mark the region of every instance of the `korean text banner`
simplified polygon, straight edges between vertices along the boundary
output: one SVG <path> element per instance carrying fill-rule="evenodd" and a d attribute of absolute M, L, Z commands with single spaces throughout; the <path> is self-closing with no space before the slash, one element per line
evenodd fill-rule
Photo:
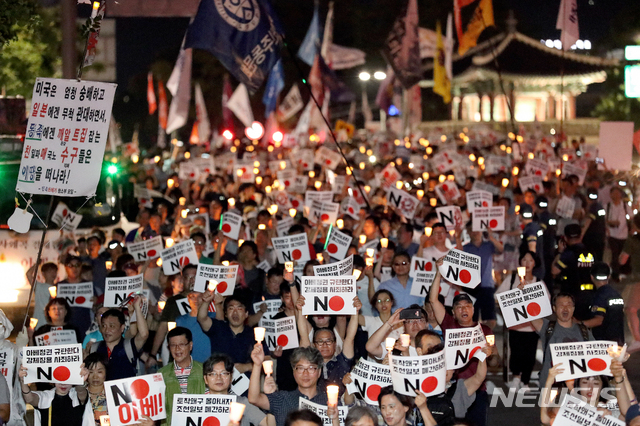
<path fill-rule="evenodd" d="M 171 420 L 171 424 L 176 426 L 201 425 L 205 426 L 214 425 L 225 426 L 229 424 L 230 407 L 231 402 L 236 402 L 236 395 L 210 395 L 188 394 L 174 394 L 173 400 Z"/>
<path fill-rule="evenodd" d="M 100 176 L 116 85 L 110 83 L 42 78 L 38 78 L 33 89 L 32 108 L 29 114 L 16 191 L 34 194 L 44 194 L 71 197 L 95 195 Z"/>
<path fill-rule="evenodd" d="M 106 278 L 105 288 L 104 303 L 104 307 L 120 307 L 122 303 L 124 303 L 128 297 L 135 293 L 141 292 L 144 284 L 143 274 L 139 274 L 131 277 L 126 277 Z"/>
<path fill-rule="evenodd" d="M 301 295 L 305 297 L 305 304 L 302 311 L 303 315 L 323 314 L 336 315 L 351 315 L 356 313 L 356 309 L 353 305 L 353 300 L 356 295 L 355 277 L 351 275 L 338 277 L 302 277 Z"/>
<path fill-rule="evenodd" d="M 404 395 L 411 396 L 416 396 L 416 391 L 420 391 L 427 396 L 436 395 L 445 391 L 446 379 L 445 352 L 441 351 L 430 355 L 402 357 L 391 355 L 389 358 L 390 369 L 394 390 Z"/>
<path fill-rule="evenodd" d="M 624 426 L 625 422 L 609 415 L 605 415 L 595 407 L 580 399 L 570 395 L 566 395 L 554 421 L 554 426 Z"/>
<path fill-rule="evenodd" d="M 328 417 L 327 412 L 327 406 L 318 404 L 305 399 L 303 397 L 299 397 L 299 409 L 304 409 L 309 410 L 313 412 L 319 416 L 322 420 L 324 426 L 333 426 L 332 420 Z M 349 407 L 344 406 L 337 406 L 340 426 L 344 426 Z"/>
<path fill-rule="evenodd" d="M 70 345 L 59 345 L 44 347 L 24 347 L 23 364 L 27 369 L 27 375 L 24 379 L 25 384 L 38 382 L 45 383 L 57 383 L 73 385 L 82 385 L 84 382 L 80 374 L 80 370 L 82 362 L 82 344 L 72 344 Z"/>
<path fill-rule="evenodd" d="M 161 420 L 166 418 L 165 395 L 165 384 L 161 373 L 152 374 L 105 382 L 104 384 L 110 423 L 113 426 L 120 426 L 138 423 L 142 416 L 149 416 L 153 420 Z"/>
<path fill-rule="evenodd" d="M 381 389 L 392 384 L 391 379 L 391 375 L 389 366 L 367 361 L 362 357 L 350 373 L 352 381 L 347 386 L 347 390 L 350 394 L 359 393 L 367 404 L 378 406 L 378 399 Z"/>
<path fill-rule="evenodd" d="M 546 286 L 544 282 L 536 282 L 525 286 L 522 291 L 518 289 L 511 290 L 497 294 L 495 296 L 498 302 L 507 327 L 513 327 L 540 318 L 544 318 L 552 314 L 552 310 L 549 296 Z"/>
<path fill-rule="evenodd" d="M 610 370 L 611 358 L 607 350 L 611 346 L 615 345 L 617 342 L 609 341 L 591 341 L 587 342 L 578 342 L 549 344 L 553 365 L 561 363 L 564 371 L 556 376 L 556 381 L 562 381 L 600 375 L 612 375 Z"/>

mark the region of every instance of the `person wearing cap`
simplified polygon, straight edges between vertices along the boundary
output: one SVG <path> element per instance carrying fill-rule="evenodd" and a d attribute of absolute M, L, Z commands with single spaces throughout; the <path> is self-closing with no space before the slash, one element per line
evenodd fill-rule
<path fill-rule="evenodd" d="M 611 270 L 608 264 L 604 262 L 596 262 L 591 270 L 591 278 L 597 289 L 592 302 L 591 309 L 593 317 L 587 320 L 583 321 L 584 325 L 591 329 L 596 340 L 609 340 L 616 341 L 620 346 L 624 345 L 624 302 L 621 296 L 609 283 Z"/>
<path fill-rule="evenodd" d="M 590 271 L 595 262 L 594 257 L 586 247 L 580 241 L 582 230 L 578 224 L 568 224 L 564 230 L 564 239 L 560 240 L 558 244 L 558 253 L 552 265 L 552 274 L 559 282 L 561 292 L 568 293 L 572 295 L 575 299 L 575 318 L 581 321 L 591 318 L 591 313 L 590 309 L 592 300 L 595 293 L 595 288 L 591 280 Z"/>
<path fill-rule="evenodd" d="M 606 242 L 606 227 L 605 218 L 606 212 L 604 208 L 598 200 L 598 191 L 594 187 L 587 190 L 588 205 L 587 210 L 587 215 L 582 225 L 582 241 L 594 256 L 595 260 L 598 262 L 602 261 Z"/>
<path fill-rule="evenodd" d="M 611 252 L 611 256 L 612 279 L 617 282 L 620 280 L 621 268 L 619 261 L 619 257 L 622 251 L 625 241 L 629 235 L 629 229 L 628 222 L 631 216 L 628 206 L 624 199 L 626 194 L 619 186 L 613 186 L 610 191 L 611 202 L 607 203 L 606 208 L 606 219 L 608 242 Z"/>
<path fill-rule="evenodd" d="M 525 253 L 528 251 L 535 253 L 538 259 L 544 259 L 544 248 L 542 240 L 543 231 L 539 224 L 534 217 L 533 208 L 528 204 L 521 204 L 519 212 L 520 220 L 524 227 L 521 237 L 522 241 L 520 247 L 520 254 Z M 539 280 L 543 280 L 545 275 L 544 263 L 540 262 L 538 266 L 533 271 L 533 275 Z"/>

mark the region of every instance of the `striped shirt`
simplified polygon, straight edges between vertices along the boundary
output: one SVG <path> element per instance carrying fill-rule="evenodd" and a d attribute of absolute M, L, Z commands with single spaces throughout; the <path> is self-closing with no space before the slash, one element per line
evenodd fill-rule
<path fill-rule="evenodd" d="M 192 368 L 193 362 L 192 357 L 189 366 L 185 368 L 182 368 L 177 365 L 174 359 L 174 368 L 175 374 L 180 386 L 181 391 L 182 395 L 187 393 L 187 384 L 190 373 Z"/>

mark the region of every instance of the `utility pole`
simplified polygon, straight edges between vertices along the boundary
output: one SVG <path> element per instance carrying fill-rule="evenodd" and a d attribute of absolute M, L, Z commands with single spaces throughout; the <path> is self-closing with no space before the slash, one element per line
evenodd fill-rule
<path fill-rule="evenodd" d="M 76 46 L 76 27 L 77 5 L 77 0 L 61 0 L 61 16 L 62 38 L 62 68 L 63 78 L 68 79 L 75 79 L 77 70 L 76 63 L 77 59 Z"/>

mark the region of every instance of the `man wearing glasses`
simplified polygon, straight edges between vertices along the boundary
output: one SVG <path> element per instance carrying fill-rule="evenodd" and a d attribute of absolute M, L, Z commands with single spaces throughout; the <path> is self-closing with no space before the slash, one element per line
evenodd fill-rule
<path fill-rule="evenodd" d="M 421 305 L 423 298 L 418 296 L 414 296 L 410 295 L 411 288 L 413 280 L 409 275 L 410 272 L 411 258 L 406 252 L 401 252 L 394 255 L 392 263 L 392 278 L 381 283 L 377 290 L 385 290 L 389 292 L 393 295 L 396 302 L 396 307 L 401 308 L 406 308 L 414 304 Z"/>
<path fill-rule="evenodd" d="M 168 363 L 163 367 L 159 371 L 163 376 L 166 387 L 165 395 L 166 395 L 167 419 L 162 421 L 163 426 L 165 424 L 171 425 L 171 420 L 173 397 L 176 394 L 202 394 L 205 390 L 205 381 L 203 375 L 203 365 L 192 359 L 191 354 L 193 347 L 192 334 L 189 329 L 182 327 L 176 327 L 167 333 L 167 340 L 173 363 Z"/>
<path fill-rule="evenodd" d="M 326 388 L 318 386 L 318 382 L 323 370 L 323 357 L 318 349 L 310 347 L 302 347 L 295 349 L 290 359 L 294 372 L 294 378 L 298 386 L 294 391 L 277 391 L 275 381 L 272 376 L 265 378 L 264 385 L 264 393 L 260 389 L 260 383 L 264 353 L 262 345 L 256 344 L 251 354 L 253 365 L 250 381 L 248 397 L 249 402 L 264 410 L 270 411 L 275 417 L 277 426 L 284 426 L 288 413 L 298 409 L 300 397 L 321 405 L 328 405 Z"/>
<path fill-rule="evenodd" d="M 234 364 L 231 358 L 226 354 L 215 353 L 204 362 L 204 382 L 207 388 L 208 394 L 219 395 L 234 395 L 230 389 L 233 373 Z M 246 405 L 240 425 L 241 426 L 268 426 L 267 417 L 272 415 L 267 415 L 254 405 L 250 403 L 247 397 L 237 395 L 236 402 Z"/>

